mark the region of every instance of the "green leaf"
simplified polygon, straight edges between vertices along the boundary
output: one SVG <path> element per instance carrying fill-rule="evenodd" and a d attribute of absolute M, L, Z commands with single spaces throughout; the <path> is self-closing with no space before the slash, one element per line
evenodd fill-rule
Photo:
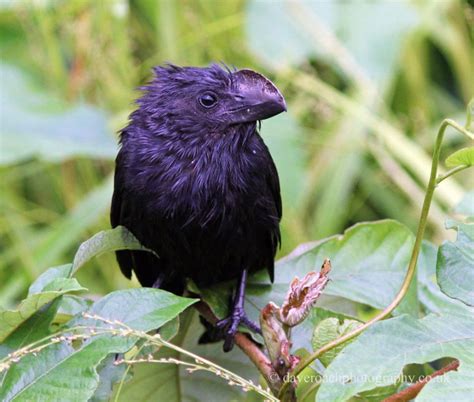
<path fill-rule="evenodd" d="M 99 385 L 97 366 L 111 353 L 124 353 L 134 345 L 138 338 L 106 335 L 100 335 L 83 342 L 80 346 L 73 347 L 66 343 L 55 344 L 39 352 L 37 356 L 27 355 L 9 369 L 2 384 L 0 394 L 1 400 L 87 400 L 92 396 Z M 114 292 L 101 299 L 90 308 L 89 313 L 111 320 L 117 320 L 132 328 L 143 331 L 148 331 L 158 328 L 178 315 L 197 300 L 180 297 L 161 290 L 145 288 Z M 80 315 L 67 324 L 71 327 L 84 325 L 93 328 L 110 326 L 102 321 L 84 317 Z"/>
<path fill-rule="evenodd" d="M 165 339 L 166 340 L 171 340 L 178 334 L 180 326 L 180 324 L 179 315 L 172 320 L 166 323 L 161 327 L 159 332 L 160 332 L 161 337 Z"/>
<path fill-rule="evenodd" d="M 404 315 L 374 324 L 349 345 L 337 356 L 324 373 L 324 380 L 317 395 L 317 401 L 344 401 L 364 391 L 396 383 L 406 364 L 430 362 L 443 357 L 457 358 L 461 361 L 459 371 L 449 373 L 450 383 L 443 382 L 442 386 L 448 385 L 452 393 L 446 400 L 437 395 L 434 399 L 425 398 L 425 387 L 416 400 L 445 400 L 466 401 L 471 400 L 474 392 L 474 360 L 470 351 L 474 349 L 474 322 L 471 309 L 466 308 L 463 313 L 452 313 L 444 315 L 430 315 L 422 319 L 417 319 L 412 316 Z"/>
<path fill-rule="evenodd" d="M 317 350 L 326 344 L 352 331 L 362 324 L 358 321 L 352 320 L 345 320 L 341 323 L 337 318 L 327 318 L 319 323 L 316 327 L 313 334 L 312 341 L 313 351 Z M 323 355 L 319 359 L 323 365 L 327 367 L 340 352 L 344 348 L 352 341 L 348 341 L 333 349 Z"/>
<path fill-rule="evenodd" d="M 436 280 L 436 266 L 438 247 L 424 240 L 417 265 L 418 277 L 418 294 L 420 302 L 423 306 L 426 313 L 443 313 L 465 311 L 465 306 L 461 301 L 451 298 L 442 292 Z"/>
<path fill-rule="evenodd" d="M 115 357 L 113 358 L 109 357 L 103 361 L 98 369 L 98 371 L 100 378 L 99 385 L 91 401 L 105 401 L 110 399 L 114 391 L 114 386 L 121 383 L 122 381 L 127 382 L 132 377 L 133 369 L 127 373 L 126 371 L 127 365 L 115 365 Z M 178 334 L 180 327 L 180 317 L 179 315 L 167 322 L 158 329 L 161 337 L 168 341 L 172 340 Z M 145 358 L 151 353 L 157 353 L 156 346 L 151 346 L 151 345 L 143 347 L 139 343 L 129 350 L 125 356 L 127 358 Z M 190 313 L 188 310 L 181 314 L 184 315 Z M 171 351 L 166 352 L 171 354 Z"/>
<path fill-rule="evenodd" d="M 30 354 L 22 358 L 19 363 L 12 365 L 5 377 L 0 390 L 0 397 L 6 401 L 21 401 L 38 400 L 59 401 L 63 400 L 72 401 L 85 401 L 89 399 L 98 385 L 98 376 L 96 370 L 97 365 L 110 353 L 124 352 L 133 345 L 133 340 L 129 338 L 111 338 L 102 336 L 82 345 L 77 349 L 66 343 L 54 344 L 40 352 L 37 356 Z"/>
<path fill-rule="evenodd" d="M 73 279 L 67 277 L 70 269 L 70 264 L 66 264 L 58 267 L 54 267 L 49 269 L 42 274 L 37 279 L 30 287 L 28 294 L 28 298 L 21 303 L 18 312 L 21 316 L 21 319 L 15 314 L 14 328 L 10 328 L 10 334 L 2 341 L 5 345 L 14 350 L 43 338 L 51 333 L 51 325 L 58 314 L 64 314 L 64 308 L 71 308 L 74 304 L 77 314 L 79 302 L 83 307 L 87 306 L 87 302 L 83 299 L 68 293 L 49 293 L 59 290 L 66 290 L 75 292 L 84 288 L 75 288 L 80 285 Z M 21 315 L 26 312 L 26 307 L 22 304 L 28 304 L 27 300 L 35 300 L 35 298 L 39 300 L 37 311 L 34 311 L 32 315 L 28 316 L 29 310 L 25 316 Z M 8 314 L 6 320 L 11 319 L 12 315 Z M 50 301 L 46 301 L 51 297 L 54 297 Z M 68 318 L 75 314 L 70 314 Z M 75 303 L 71 304 L 73 299 Z"/>
<path fill-rule="evenodd" d="M 72 275 L 83 265 L 94 257 L 106 252 L 114 251 L 123 249 L 136 250 L 148 250 L 142 246 L 138 240 L 134 237 L 132 233 L 122 226 L 115 227 L 116 228 L 100 232 L 81 244 L 74 258 L 70 275 Z"/>
<path fill-rule="evenodd" d="M 195 303 L 198 299 L 193 299 L 177 296 L 169 292 L 162 290 L 150 288 L 138 288 L 112 292 L 95 303 L 88 311 L 89 314 L 99 316 L 111 320 L 117 320 L 124 323 L 134 329 L 144 331 L 148 331 L 159 328 L 176 317 L 189 306 Z M 106 323 L 89 318 L 79 316 L 71 321 L 67 326 L 85 325 L 93 327 L 108 327 Z"/>
<path fill-rule="evenodd" d="M 9 353 L 22 347 L 44 338 L 51 334 L 51 325 L 55 317 L 62 300 L 65 296 L 63 295 L 42 307 L 36 312 L 22 323 L 2 342 L 2 346 L 8 349 L 7 353 L 0 353 L 0 358 L 5 357 Z"/>
<path fill-rule="evenodd" d="M 314 307 L 310 312 L 310 314 L 307 319 L 310 320 L 313 328 L 317 326 L 323 321 L 330 318 L 336 319 L 340 322 L 344 322 L 346 320 L 355 320 L 357 315 L 357 311 L 356 304 L 351 302 L 346 299 L 333 297 L 334 296 L 327 296 L 321 295 L 321 298 L 326 299 L 324 302 L 325 308 L 318 307 Z M 345 313 L 341 313 L 341 307 L 342 307 L 341 303 L 348 303 L 350 307 Z M 341 301 L 334 306 L 331 302 L 334 300 Z"/>
<path fill-rule="evenodd" d="M 113 391 L 114 384 L 118 382 L 122 379 L 126 372 L 127 366 L 123 364 L 119 365 L 114 364 L 116 359 L 114 355 L 110 355 L 101 362 L 97 368 L 97 372 L 99 376 L 99 384 L 94 394 L 90 400 L 90 402 L 105 401 L 109 401 L 111 395 Z"/>
<path fill-rule="evenodd" d="M 30 286 L 28 293 L 29 296 L 34 294 L 43 292 L 48 285 L 56 279 L 61 279 L 67 278 L 70 270 L 71 266 L 70 264 L 66 264 L 59 266 L 50 268 L 41 274 Z"/>
<path fill-rule="evenodd" d="M 20 304 L 16 310 L 6 310 L 0 311 L 0 342 L 6 339 L 12 333 L 19 328 L 19 326 L 32 316 L 44 306 L 51 302 L 62 295 L 69 293 L 86 290 L 73 278 L 56 278 L 46 286 L 44 291 L 30 295 L 24 300 Z"/>
<path fill-rule="evenodd" d="M 474 147 L 468 147 L 459 150 L 453 153 L 447 157 L 445 163 L 447 167 L 468 166 L 474 166 Z"/>
<path fill-rule="evenodd" d="M 2 123 L 0 127 L 2 142 L 0 149 L 0 164 L 10 164 L 32 157 L 39 157 L 45 160 L 57 162 L 75 156 L 85 156 L 110 159 L 115 156 L 117 149 L 116 142 L 112 133 L 107 124 L 106 116 L 98 109 L 90 105 L 80 104 L 68 108 L 64 102 L 34 88 L 26 78 L 18 69 L 2 64 L 0 68 L 0 73 L 2 77 L 2 91 L 0 91 L 0 102 L 2 106 Z"/>
<path fill-rule="evenodd" d="M 414 239 L 413 235 L 410 230 L 398 222 L 388 220 L 371 223 L 358 224 L 347 230 L 344 235 L 333 238 L 298 257 L 285 262 L 281 270 L 285 270 L 289 275 L 291 269 L 306 266 L 308 271 L 318 269 L 318 262 L 327 256 L 331 259 L 333 269 L 330 275 L 331 280 L 325 290 L 324 294 L 342 297 L 378 308 L 383 308 L 388 305 L 399 290 L 405 276 Z"/>
<path fill-rule="evenodd" d="M 76 253 L 72 264 L 68 264 L 53 268 L 48 270 L 38 277 L 36 281 L 30 286 L 29 294 L 40 292 L 48 282 L 55 278 L 72 276 L 82 266 L 93 258 L 103 253 L 124 249 L 146 250 L 133 235 L 132 233 L 122 226 L 115 227 L 117 228 L 99 232 L 89 239 L 80 245 Z"/>
<path fill-rule="evenodd" d="M 301 1 L 285 2 L 269 2 L 253 0 L 248 3 L 246 15 L 246 29 L 249 45 L 256 55 L 274 68 L 281 68 L 289 65 L 298 65 L 315 56 L 334 63 L 334 46 L 321 31 L 328 31 L 338 39 L 361 68 L 375 79 L 383 79 L 391 72 L 399 55 L 406 32 L 415 27 L 419 19 L 415 8 L 407 2 L 343 2 L 327 1 L 305 2 Z M 383 21 L 383 29 L 380 29 L 379 21 Z M 344 53 L 340 58 L 348 58 Z M 342 54 L 338 48 L 337 54 Z"/>
<path fill-rule="evenodd" d="M 450 297 L 461 301 L 471 306 L 474 306 L 474 224 L 458 224 L 456 228 L 458 232 L 456 242 L 446 242 L 441 245 L 438 252 L 438 258 L 436 268 L 437 279 L 441 289 L 444 293 Z"/>

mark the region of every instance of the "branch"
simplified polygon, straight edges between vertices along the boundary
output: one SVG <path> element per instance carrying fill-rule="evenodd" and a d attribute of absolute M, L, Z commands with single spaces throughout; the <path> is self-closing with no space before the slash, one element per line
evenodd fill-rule
<path fill-rule="evenodd" d="M 437 183 L 438 184 L 452 175 L 456 173 L 471 167 L 472 166 L 466 165 L 459 165 L 450 170 L 444 174 L 439 176 L 438 177 L 436 181 Z"/>
<path fill-rule="evenodd" d="M 249 358 L 263 376 L 273 392 L 278 392 L 282 384 L 278 375 L 272 366 L 271 362 L 258 345 L 245 334 L 239 331 L 235 336 L 235 343 Z M 198 311 L 210 324 L 215 325 L 219 319 L 214 314 L 206 303 L 201 301 L 193 305 Z"/>
<path fill-rule="evenodd" d="M 407 388 L 383 400 L 383 402 L 407 402 L 415 398 L 426 384 L 434 378 L 442 375 L 450 371 L 456 370 L 459 366 L 459 360 L 455 360 L 441 369 L 426 377 L 413 384 Z"/>

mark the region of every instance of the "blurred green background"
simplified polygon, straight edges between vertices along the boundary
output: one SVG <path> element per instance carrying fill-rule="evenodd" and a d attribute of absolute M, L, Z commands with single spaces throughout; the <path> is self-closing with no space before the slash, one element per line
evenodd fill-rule
<path fill-rule="evenodd" d="M 473 36 L 474 11 L 471 4 L 458 0 L 408 1 L 359 1 L 89 0 L 0 0 L 1 105 L 0 142 L 0 305 L 8 308 L 24 296 L 30 282 L 49 266 L 70 262 L 79 244 L 98 231 L 109 228 L 108 214 L 112 188 L 113 160 L 117 150 L 116 132 L 125 125 L 138 93 L 135 88 L 150 79 L 150 67 L 167 61 L 182 65 L 206 65 L 211 62 L 222 62 L 239 67 L 250 67 L 270 77 L 285 95 L 290 112 L 262 123 L 262 133 L 273 154 L 280 173 L 284 203 L 282 256 L 300 243 L 333 235 L 360 221 L 395 218 L 415 230 L 430 166 L 430 157 L 437 128 L 444 117 L 452 117 L 464 124 L 465 106 L 474 93 Z M 468 170 L 444 182 L 437 190 L 429 221 L 429 238 L 437 243 L 443 239 L 445 217 L 474 185 Z M 111 253 L 98 258 L 79 274 L 81 282 L 96 295 L 135 285 L 121 276 Z M 462 139 L 449 131 L 444 154 L 461 146 Z"/>

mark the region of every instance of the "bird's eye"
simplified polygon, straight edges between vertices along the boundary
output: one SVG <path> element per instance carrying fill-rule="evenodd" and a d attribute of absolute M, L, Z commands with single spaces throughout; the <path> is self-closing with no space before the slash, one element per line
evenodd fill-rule
<path fill-rule="evenodd" d="M 212 93 L 205 93 L 199 97 L 199 102 L 202 106 L 206 108 L 210 108 L 214 107 L 217 103 L 217 96 Z"/>

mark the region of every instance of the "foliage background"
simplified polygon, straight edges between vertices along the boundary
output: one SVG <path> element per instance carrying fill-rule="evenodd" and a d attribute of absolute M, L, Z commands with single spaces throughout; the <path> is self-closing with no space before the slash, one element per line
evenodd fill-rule
<path fill-rule="evenodd" d="M 139 285 L 122 278 L 111 252 L 92 259 L 96 254 L 124 244 L 120 231 L 101 232 L 80 249 L 73 264 L 44 270 L 71 261 L 80 242 L 107 228 L 117 131 L 125 125 L 138 92 L 134 89 L 150 78 L 150 67 L 168 61 L 184 65 L 205 65 L 214 61 L 260 70 L 274 81 L 286 96 L 290 112 L 262 123 L 262 133 L 273 154 L 280 173 L 284 204 L 282 257 L 300 244 L 346 231 L 344 235 L 302 247 L 278 263 L 274 286 L 263 286 L 258 274 L 249 280 L 246 310 L 254 320 L 269 299 L 280 304 L 293 275 L 302 276 L 329 255 L 334 265 L 329 286 L 308 319 L 293 332 L 295 346 L 315 350 L 345 330 L 337 321 L 348 317 L 366 320 L 391 301 L 405 272 L 427 180 L 435 134 L 442 119 L 448 116 L 463 123 L 465 106 L 474 93 L 473 4 L 457 0 L 413 1 L 127 0 L 0 0 L 0 206 L 0 312 L 2 320 L 0 356 L 40 337 L 85 308 L 126 323 L 135 316 L 140 319 L 132 324 L 146 331 L 159 326 L 153 313 L 171 318 L 192 302 L 150 288 L 109 292 Z M 417 280 L 390 319 L 376 324 L 352 343 L 328 366 L 335 354 L 327 354 L 306 373 L 323 372 L 328 375 L 401 373 L 428 374 L 457 357 L 461 365 L 449 385 L 428 384 L 420 399 L 446 394 L 458 400 L 471 399 L 467 384 L 472 384 L 472 331 L 466 306 L 473 303 L 468 279 L 473 235 L 472 226 L 451 221 L 450 227 L 459 230 L 456 243 L 446 242 L 439 248 L 425 241 L 418 265 Z M 124 368 L 113 366 L 113 353 L 129 349 L 128 339 L 91 340 L 98 353 L 93 364 L 86 342 L 74 350 L 67 344 L 56 345 L 66 351 L 63 357 L 48 361 L 49 348 L 42 357 L 26 356 L 2 378 L 2 391 L 17 397 L 51 392 L 66 380 L 73 395 L 76 384 L 84 399 L 103 400 L 111 396 L 111 384 L 124 376 Z M 174 365 L 142 365 L 124 386 L 113 389 L 124 400 L 207 399 L 212 388 L 214 398 L 248 400 L 236 388 L 202 371 L 191 376 Z M 445 219 L 473 215 L 473 174 L 465 171 L 443 182 L 436 190 L 426 238 L 436 245 L 456 233 L 444 229 Z M 248 378 L 256 378 L 256 370 L 238 350 L 223 355 L 219 345 L 196 345 L 196 334 L 202 330 L 195 313 L 188 312 L 166 323 L 163 329 L 179 345 Z M 346 384 L 322 384 L 317 396 L 323 401 L 356 394 L 366 400 L 379 400 L 395 392 L 400 383 L 373 389 L 373 384 L 354 381 Z M 229 291 L 225 284 L 200 293 L 218 316 L 224 317 Z M 466 146 L 461 137 L 448 130 L 441 160 L 453 150 Z M 313 400 L 318 383 L 297 388 L 302 400 Z M 23 299 L 32 282 L 27 301 L 11 312 L 3 312 Z M 80 284 L 89 289 L 82 297 L 59 294 L 81 291 Z M 65 274 L 88 262 L 77 274 L 79 282 Z M 157 355 L 183 357 L 181 352 L 161 351 Z M 352 225 L 389 217 L 402 222 L 388 221 Z M 67 326 L 85 319 L 78 313 Z M 46 376 L 44 364 L 54 362 Z M 396 355 L 389 366 L 380 363 Z"/>
<path fill-rule="evenodd" d="M 10 308 L 25 295 L 28 286 L 46 267 L 70 261 L 79 243 L 109 225 L 108 216 L 117 130 L 124 126 L 138 92 L 133 89 L 149 79 L 151 66 L 168 61 L 183 65 L 205 65 L 214 61 L 255 69 L 272 78 L 288 99 L 289 113 L 263 123 L 262 132 L 273 153 L 281 176 L 284 202 L 283 241 L 282 256 L 300 243 L 336 234 L 357 222 L 389 217 L 415 228 L 429 169 L 429 161 L 437 126 L 447 116 L 464 120 L 465 105 L 474 92 L 473 70 L 473 7 L 460 0 L 352 2 L 305 1 L 133 0 L 88 0 L 52 1 L 0 0 L 1 103 L 0 152 L 0 306 Z M 474 185 L 472 176 L 466 171 L 439 186 L 430 216 L 429 238 L 436 243 L 447 236 L 443 228 L 446 215 Z M 139 284 L 123 279 L 111 253 L 94 259 L 79 275 L 80 282 L 95 296 Z M 461 137 L 448 136 L 447 142 L 459 149 Z"/>

